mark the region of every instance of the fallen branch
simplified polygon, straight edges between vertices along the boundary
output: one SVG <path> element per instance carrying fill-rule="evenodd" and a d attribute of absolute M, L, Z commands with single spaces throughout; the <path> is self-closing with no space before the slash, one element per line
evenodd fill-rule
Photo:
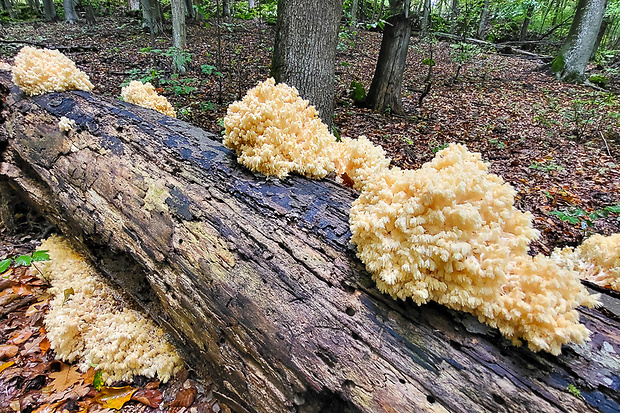
<path fill-rule="evenodd" d="M 1 40 L 0 38 L 0 43 L 7 44 L 24 44 L 34 46 L 41 48 L 53 49 L 65 52 L 74 53 L 78 52 L 95 51 L 95 52 L 100 49 L 96 46 L 92 45 L 78 46 L 52 46 L 41 43 L 34 42 L 30 41 L 20 40 Z"/>

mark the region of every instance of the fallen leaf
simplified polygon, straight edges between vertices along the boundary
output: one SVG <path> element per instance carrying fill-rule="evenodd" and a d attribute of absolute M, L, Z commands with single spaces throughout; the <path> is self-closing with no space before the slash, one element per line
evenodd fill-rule
<path fill-rule="evenodd" d="M 14 400 L 10 402 L 10 408 L 15 411 L 18 412 L 22 409 L 21 408 L 19 400 Z"/>
<path fill-rule="evenodd" d="M 27 285 L 23 284 L 17 284 L 19 285 L 15 285 L 12 287 L 13 293 L 19 295 L 17 296 L 32 295 L 33 291 L 31 287 Z"/>
<path fill-rule="evenodd" d="M 160 385 L 160 381 L 156 381 L 158 380 L 147 383 L 144 387 L 146 389 L 152 390 L 154 389 L 158 389 Z"/>
<path fill-rule="evenodd" d="M 197 394 L 197 390 L 195 386 L 190 386 L 192 387 L 180 390 L 175 399 L 170 406 L 173 407 L 190 407 L 193 402 Z"/>
<path fill-rule="evenodd" d="M 162 392 L 158 390 L 146 389 L 138 389 L 130 399 L 134 401 L 137 401 L 153 408 L 158 408 L 161 402 L 163 397 Z"/>
<path fill-rule="evenodd" d="M 33 334 L 30 330 L 26 329 L 22 329 L 24 330 L 21 330 L 15 334 L 10 338 L 9 342 L 13 344 L 18 345 L 28 340 Z"/>
<path fill-rule="evenodd" d="M 93 384 L 93 380 L 95 376 L 95 368 L 90 366 L 86 373 L 85 372 L 82 376 L 84 383 L 91 385 Z"/>
<path fill-rule="evenodd" d="M 50 348 L 50 343 L 47 337 L 43 337 L 43 338 L 39 344 L 39 348 L 40 348 L 42 354 L 46 353 Z"/>
<path fill-rule="evenodd" d="M 22 356 L 26 356 L 33 355 L 40 352 L 40 343 L 44 340 L 42 339 L 46 338 L 41 336 L 31 342 L 24 345 L 24 350 L 21 351 Z"/>
<path fill-rule="evenodd" d="M 10 367 L 15 364 L 15 361 L 9 361 L 1 365 L 0 366 L 0 373 L 9 367 Z"/>
<path fill-rule="evenodd" d="M 0 359 L 10 358 L 14 357 L 17 353 L 19 349 L 17 346 L 13 345 L 0 345 Z"/>
<path fill-rule="evenodd" d="M 32 411 L 32 413 L 51 413 L 55 412 L 57 407 L 62 403 L 65 401 L 60 401 L 50 404 L 45 404 Z"/>
<path fill-rule="evenodd" d="M 62 366 L 60 371 L 49 374 L 49 377 L 53 380 L 51 384 L 52 392 L 63 391 L 74 385 L 78 380 L 81 380 L 81 375 L 78 370 L 77 366 L 71 366 L 62 362 Z"/>
<path fill-rule="evenodd" d="M 49 299 L 46 299 L 42 301 L 31 305 L 26 312 L 25 315 L 29 317 L 41 311 L 45 310 L 45 309 L 49 304 Z"/>
<path fill-rule="evenodd" d="M 103 408 L 112 408 L 118 410 L 123 407 L 126 402 L 130 401 L 133 395 L 137 389 L 130 386 L 125 386 L 123 387 L 103 387 L 99 393 L 95 398 L 95 401 L 101 404 Z"/>

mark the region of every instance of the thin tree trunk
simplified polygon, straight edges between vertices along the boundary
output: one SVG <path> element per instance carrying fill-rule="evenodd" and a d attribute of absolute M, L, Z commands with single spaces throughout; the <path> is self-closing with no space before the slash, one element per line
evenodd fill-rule
<path fill-rule="evenodd" d="M 411 25 L 408 16 L 404 14 L 391 17 L 385 27 L 375 73 L 366 100 L 366 105 L 381 113 L 389 109 L 393 114 L 404 115 L 401 92 L 403 76 L 411 33 Z"/>
<path fill-rule="evenodd" d="M 534 6 L 535 5 L 531 4 L 527 6 L 526 13 L 524 20 L 521 27 L 519 39 L 520 41 L 524 41 L 527 37 L 527 33 L 534 9 Z"/>
<path fill-rule="evenodd" d="M 279 0 L 275 42 L 271 73 L 277 82 L 281 82 L 297 88 L 301 96 L 315 106 L 322 120 L 331 128 L 333 124 L 335 85 L 334 85 L 337 36 L 342 9 L 342 0 Z"/>
<path fill-rule="evenodd" d="M 143 26 L 148 27 L 151 32 L 155 35 L 160 33 L 163 29 L 159 1 L 157 0 L 141 0 L 142 9 L 143 13 Z"/>
<path fill-rule="evenodd" d="M 488 23 L 489 7 L 489 0 L 484 0 L 477 32 L 477 38 L 482 39 L 487 30 Z"/>
<path fill-rule="evenodd" d="M 350 27 L 354 27 L 353 28 L 357 26 L 357 18 L 358 0 L 352 0 L 350 12 Z"/>
<path fill-rule="evenodd" d="M 140 0 L 128 0 L 128 9 L 131 11 L 138 11 L 140 8 Z"/>
<path fill-rule="evenodd" d="M 423 14 L 422 21 L 421 29 L 422 33 L 422 36 L 426 36 L 428 33 L 430 23 L 431 1 L 432 0 L 424 0 Z"/>
<path fill-rule="evenodd" d="M 44 9 L 45 21 L 55 21 L 58 19 L 57 16 L 54 3 L 53 0 L 43 0 Z"/>
<path fill-rule="evenodd" d="M 222 0 L 223 16 L 226 17 L 230 17 L 231 15 L 231 1 L 233 0 Z"/>
<path fill-rule="evenodd" d="M 78 18 L 77 14 L 75 10 L 75 5 L 73 1 L 74 0 L 63 0 L 63 4 L 65 15 L 65 21 L 72 24 L 77 22 Z"/>
<path fill-rule="evenodd" d="M 185 11 L 184 0 L 171 0 L 172 23 L 173 45 L 175 49 L 172 65 L 175 73 L 184 73 L 187 69 L 184 61 L 182 52 L 186 46 L 186 32 Z"/>
<path fill-rule="evenodd" d="M 458 0 L 452 0 L 451 13 L 451 20 L 450 33 L 452 34 L 456 34 L 457 25 L 459 12 L 459 4 Z"/>
<path fill-rule="evenodd" d="M 9 16 L 11 19 L 15 19 L 16 17 L 16 15 L 14 11 L 12 0 L 2 0 L 2 3 Z"/>

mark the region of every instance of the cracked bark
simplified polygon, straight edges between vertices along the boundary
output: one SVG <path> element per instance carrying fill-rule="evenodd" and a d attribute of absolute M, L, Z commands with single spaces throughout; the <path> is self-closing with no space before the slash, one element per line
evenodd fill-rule
<path fill-rule="evenodd" d="M 313 182 L 297 176 L 279 181 L 256 175 L 237 165 L 234 156 L 209 133 L 147 109 L 82 92 L 54 93 L 27 99 L 0 73 L 4 127 L 0 128 L 1 178 L 17 189 L 51 221 L 86 251 L 96 265 L 172 334 L 190 366 L 218 382 L 220 398 L 236 411 L 280 412 L 353 411 L 372 412 L 445 411 L 460 412 L 483 411 L 619 411 L 618 355 L 620 348 L 619 322 L 596 310 L 582 310 L 582 320 L 593 333 L 591 344 L 566 347 L 558 358 L 511 346 L 497 331 L 480 324 L 475 318 L 432 304 L 419 307 L 380 295 L 349 244 L 348 209 L 357 194 L 328 180 Z M 56 124 L 62 115 L 76 121 L 76 129 L 61 133 Z M 582 392 L 578 399 L 567 390 L 570 383 Z"/>

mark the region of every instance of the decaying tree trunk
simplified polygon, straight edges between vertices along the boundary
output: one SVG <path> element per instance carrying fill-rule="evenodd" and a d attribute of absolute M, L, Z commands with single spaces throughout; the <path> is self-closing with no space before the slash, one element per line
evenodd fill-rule
<path fill-rule="evenodd" d="M 235 156 L 208 133 L 183 122 L 137 106 L 83 92 L 54 93 L 28 99 L 0 73 L 0 84 L 13 89 L 0 88 L 4 126 L 0 129 L 1 177 L 24 194 L 48 219 L 87 250 L 94 262 L 169 331 L 183 350 L 189 365 L 218 382 L 220 399 L 238 412 L 408 412 L 439 411 L 462 412 L 562 411 L 566 412 L 619 411 L 620 323 L 597 310 L 582 310 L 582 320 L 592 332 L 592 341 L 584 346 L 565 346 L 562 356 L 535 354 L 524 348 L 515 348 L 496 331 L 479 323 L 474 317 L 431 304 L 419 307 L 409 302 L 398 302 L 378 293 L 349 242 L 348 211 L 357 194 L 329 180 L 311 181 L 297 176 L 278 181 L 253 174 L 236 163 Z M 75 129 L 65 134 L 56 125 L 62 115 L 77 121 Z"/>

